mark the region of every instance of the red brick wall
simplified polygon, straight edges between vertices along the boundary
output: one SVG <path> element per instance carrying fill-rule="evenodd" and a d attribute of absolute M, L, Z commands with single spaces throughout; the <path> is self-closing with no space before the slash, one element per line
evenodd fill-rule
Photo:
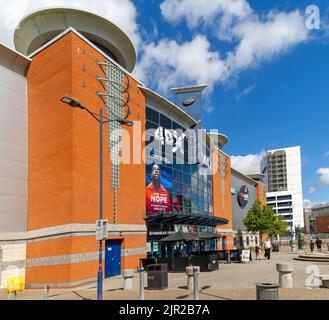
<path fill-rule="evenodd" d="M 329 231 L 329 216 L 327 215 L 325 216 L 320 216 L 316 217 L 316 228 L 317 232 L 322 233 L 328 233 Z"/>
<path fill-rule="evenodd" d="M 256 200 L 260 201 L 263 204 L 261 205 L 266 205 L 266 188 L 265 184 L 261 183 L 258 183 L 256 186 Z"/>
<path fill-rule="evenodd" d="M 72 156 L 73 142 L 73 126 L 74 110 L 62 104 L 59 100 L 63 95 L 72 93 L 72 65 L 71 52 L 72 46 L 71 39 L 73 35 L 69 34 L 62 39 L 53 44 L 51 48 L 43 51 L 33 58 L 27 75 L 28 83 L 28 141 L 29 145 L 28 156 L 29 163 L 28 170 L 28 231 L 51 226 L 69 223 L 72 221 L 73 199 L 73 160 Z"/>
<path fill-rule="evenodd" d="M 222 196 L 222 185 L 221 187 L 222 181 L 221 176 L 219 170 L 220 166 L 218 163 L 218 169 L 215 173 L 213 179 L 214 210 L 215 215 L 221 217 L 225 218 L 229 221 L 228 224 L 220 226 L 216 229 L 232 229 L 232 210 L 231 187 L 231 165 L 229 157 L 225 156 L 226 168 L 227 173 L 225 179 L 225 206 L 223 211 L 222 204 L 223 201 Z M 233 249 L 233 235 L 227 233 L 226 238 L 226 243 L 227 241 L 226 249 Z M 218 249 L 221 250 L 222 248 L 222 241 L 223 240 L 219 239 L 218 244 Z M 216 161 L 220 161 L 219 154 L 215 155 Z"/>
<path fill-rule="evenodd" d="M 78 100 L 92 111 L 98 113 L 100 108 L 105 109 L 100 98 L 96 96 L 96 91 L 105 92 L 100 83 L 95 79 L 96 75 L 102 76 L 101 69 L 96 65 L 95 60 L 105 61 L 104 57 L 75 34 L 70 32 L 33 57 L 28 73 L 29 121 L 29 161 L 28 208 L 28 231 L 72 223 L 94 224 L 99 216 L 99 124 L 83 110 L 71 108 L 60 101 L 61 97 L 68 95 Z M 118 194 L 118 224 L 134 224 L 145 225 L 145 164 L 127 165 L 121 164 L 120 188 Z M 27 247 L 27 258 L 58 256 L 86 252 L 97 252 L 98 244 L 94 237 L 70 237 L 60 239 L 29 243 Z M 36 267 L 26 270 L 26 284 L 40 283 L 40 279 L 46 282 L 69 282 L 95 276 L 97 268 L 97 261 L 66 266 Z M 111 187 L 110 158 L 108 147 L 108 128 L 105 124 L 103 133 L 104 153 L 104 218 L 113 224 L 113 191 Z M 145 96 L 138 90 L 136 81 L 130 78 L 130 121 L 141 121 L 143 133 L 145 125 Z M 146 246 L 146 235 L 133 235 L 114 238 L 123 238 L 123 248 L 141 248 Z M 137 266 L 142 255 L 123 257 L 122 268 Z M 134 143 L 131 133 L 130 141 L 131 147 Z M 132 133 L 133 127 L 127 130 Z"/>

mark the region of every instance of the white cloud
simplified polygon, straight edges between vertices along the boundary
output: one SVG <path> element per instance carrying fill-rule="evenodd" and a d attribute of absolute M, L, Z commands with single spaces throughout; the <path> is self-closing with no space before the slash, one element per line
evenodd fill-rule
<path fill-rule="evenodd" d="M 325 153 L 324 157 L 329 157 L 329 151 Z"/>
<path fill-rule="evenodd" d="M 260 153 L 256 154 L 251 154 L 244 156 L 231 156 L 231 166 L 236 170 L 244 174 L 251 174 L 260 173 L 260 165 L 264 155 L 265 155 L 265 151 L 261 151 Z"/>
<path fill-rule="evenodd" d="M 187 0 L 165 0 L 160 6 L 162 14 L 170 23 L 177 24 L 184 20 L 189 28 L 193 29 L 202 24 L 205 25 L 213 25 L 214 21 L 216 21 L 217 33 L 220 38 L 226 38 L 225 32 L 227 32 L 233 21 L 243 19 L 252 13 L 252 10 L 249 4 L 246 0 L 212 0 L 205 3 L 203 1 Z"/>
<path fill-rule="evenodd" d="M 310 208 L 314 205 L 313 202 L 307 199 L 304 199 L 303 203 L 303 207 L 306 208 Z"/>
<path fill-rule="evenodd" d="M 236 101 L 240 101 L 241 98 L 247 96 L 253 91 L 256 89 L 257 85 L 253 84 L 255 85 L 252 85 L 246 88 L 240 93 L 236 95 L 235 99 Z"/>
<path fill-rule="evenodd" d="M 319 182 L 318 180 L 319 185 L 329 185 L 329 168 L 320 168 L 315 172 L 320 175 Z"/>
<path fill-rule="evenodd" d="M 310 187 L 309 190 L 310 195 L 311 194 L 315 192 L 317 190 L 313 187 Z"/>
<path fill-rule="evenodd" d="M 196 35 L 193 40 L 182 43 L 173 40 L 163 39 L 158 44 L 150 43 L 145 46 L 143 51 L 143 55 L 137 67 L 135 73 L 139 78 L 158 90 L 165 93 L 169 87 L 177 85 L 186 85 L 192 83 L 209 84 L 210 90 L 216 81 L 225 76 L 226 70 L 225 64 L 221 59 L 219 53 L 211 51 L 210 44 L 205 36 L 200 35 Z"/>
<path fill-rule="evenodd" d="M 71 6 L 94 12 L 103 16 L 114 22 L 128 34 L 135 45 L 140 57 L 134 74 L 147 85 L 163 94 L 167 93 L 169 87 L 205 83 L 209 83 L 209 93 L 217 83 L 224 83 L 244 70 L 258 66 L 262 61 L 271 59 L 275 56 L 286 52 L 297 44 L 307 40 L 308 32 L 304 25 L 304 16 L 298 11 L 288 13 L 282 12 L 271 12 L 263 18 L 258 16 L 252 9 L 247 0 L 212 0 L 205 3 L 201 1 L 187 0 L 164 0 L 160 5 L 163 16 L 171 23 L 176 24 L 184 20 L 192 30 L 203 25 L 211 29 L 212 34 L 217 35 L 219 39 L 234 40 L 230 49 L 226 52 L 220 52 L 213 48 L 207 37 L 198 30 L 192 39 L 187 41 L 179 41 L 171 39 L 162 39 L 145 43 L 145 39 L 154 39 L 158 34 L 157 27 L 153 25 L 152 37 L 144 37 L 143 41 L 137 21 L 137 9 L 131 0 L 100 0 L 96 1 L 84 0 L 0 0 L 2 7 L 0 14 L 0 30 L 4 30 L 0 35 L 0 41 L 12 46 L 13 29 L 22 17 L 32 11 L 48 6 Z M 211 112 L 214 107 L 210 106 L 207 110 Z"/>
<path fill-rule="evenodd" d="M 221 40 L 232 40 L 232 46 L 223 56 L 220 62 L 220 73 L 214 69 L 203 70 L 204 66 L 213 66 L 207 62 L 209 54 L 216 55 L 216 51 L 210 51 L 210 46 L 196 51 L 206 53 L 205 56 L 199 55 L 199 59 L 185 68 L 180 68 L 167 60 L 163 63 L 162 59 L 167 56 L 172 57 L 174 52 L 181 51 L 176 48 L 188 46 L 190 42 L 177 44 L 174 49 L 169 40 L 161 45 L 151 44 L 151 49 L 155 48 L 159 50 L 153 50 L 152 57 L 146 55 L 143 67 L 148 70 L 143 73 L 151 76 L 144 78 L 145 83 L 150 84 L 155 81 L 158 85 L 159 80 L 153 78 L 155 68 L 153 64 L 160 64 L 159 68 L 166 78 L 166 85 L 160 84 L 164 88 L 175 84 L 171 82 L 178 79 L 189 80 L 193 83 L 206 78 L 212 84 L 226 81 L 234 77 L 244 70 L 257 67 L 264 61 L 268 61 L 281 54 L 286 53 L 296 45 L 308 40 L 309 34 L 304 23 L 304 15 L 298 10 L 287 13 L 270 11 L 267 15 L 261 17 L 253 11 L 247 0 L 213 0 L 206 3 L 192 0 L 164 0 L 160 6 L 162 13 L 166 20 L 174 25 L 184 21 L 191 30 L 196 29 L 201 26 L 207 26 Z M 194 76 L 189 76 L 192 71 Z M 160 77 L 161 82 L 164 77 Z"/>
<path fill-rule="evenodd" d="M 304 199 L 303 203 L 303 207 L 306 209 L 308 209 L 316 205 L 325 204 L 325 202 L 312 202 L 311 200 L 305 199 Z"/>
<path fill-rule="evenodd" d="M 62 6 L 67 7 L 72 7 L 90 11 L 98 14 L 108 19 L 116 24 L 126 32 L 132 40 L 137 49 L 140 47 L 141 43 L 138 27 L 136 22 L 137 14 L 136 8 L 131 0 L 108 0 L 104 1 L 76 0 L 14 0 L 8 1 L 4 0 L 0 0 L 0 4 L 2 9 L 0 12 L 0 29 L 3 30 L 0 35 L 0 41 L 5 43 L 10 46 L 13 46 L 12 40 L 14 31 L 22 17 L 26 16 L 29 12 L 46 7 L 54 6 L 58 7 Z"/>
<path fill-rule="evenodd" d="M 258 16 L 254 15 L 247 19 L 235 25 L 232 32 L 234 36 L 238 38 L 239 42 L 234 51 L 229 54 L 227 63 L 232 72 L 239 72 L 248 68 L 257 66 L 260 62 L 270 60 L 275 56 L 285 53 L 296 45 L 308 40 L 308 31 L 305 27 L 303 15 L 298 11 L 294 11 L 289 13 L 281 12 L 270 12 L 263 22 Z"/>

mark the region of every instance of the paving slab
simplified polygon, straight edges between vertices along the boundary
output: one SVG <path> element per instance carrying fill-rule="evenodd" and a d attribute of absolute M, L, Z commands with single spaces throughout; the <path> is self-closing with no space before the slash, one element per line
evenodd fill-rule
<path fill-rule="evenodd" d="M 322 274 L 329 274 L 329 263 L 324 263 L 293 260 L 298 254 L 283 250 L 277 253 L 272 253 L 271 260 L 262 259 L 251 263 L 219 263 L 219 270 L 211 272 L 204 272 L 200 273 L 199 281 L 200 285 L 200 300 L 256 300 L 256 283 L 278 283 L 279 277 L 276 267 L 277 263 L 289 262 L 293 264 L 294 269 L 293 274 L 293 281 L 294 285 L 293 289 L 279 289 L 279 298 L 283 300 L 290 300 L 294 299 L 298 300 L 329 299 L 329 289 L 309 289 L 313 284 L 313 275 Z M 193 300 L 193 291 L 187 289 L 187 281 L 185 273 L 168 273 L 168 289 L 164 290 L 145 290 L 145 300 Z M 139 300 L 139 274 L 135 274 L 133 281 L 133 290 L 123 290 L 123 278 L 119 276 L 103 280 L 103 286 L 104 291 L 103 296 L 105 300 Z M 49 300 L 96 300 L 97 285 L 95 282 L 78 287 L 69 289 L 50 289 L 49 296 Z M 16 300 L 43 300 L 43 289 L 29 289 L 17 295 Z M 8 300 L 8 294 L 0 291 L 0 300 Z M 145 271 L 144 278 L 145 287 L 147 285 L 147 274 Z"/>

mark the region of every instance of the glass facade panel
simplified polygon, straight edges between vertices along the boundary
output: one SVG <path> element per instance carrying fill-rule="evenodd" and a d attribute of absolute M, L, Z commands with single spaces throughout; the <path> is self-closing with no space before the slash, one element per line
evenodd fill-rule
<path fill-rule="evenodd" d="M 292 202 L 281 202 L 283 203 L 279 203 L 278 202 L 277 207 L 283 207 L 292 206 Z"/>
<path fill-rule="evenodd" d="M 277 197 L 277 201 L 288 200 L 292 200 L 292 196 L 291 195 L 288 195 L 284 196 L 279 196 Z"/>
<path fill-rule="evenodd" d="M 188 162 L 187 152 L 188 148 L 185 145 L 186 151 L 182 157 L 179 152 L 175 152 L 176 136 L 173 132 L 173 129 L 184 129 L 176 123 L 165 116 L 147 107 L 146 110 L 146 129 L 153 129 L 153 136 L 147 143 L 146 152 L 148 163 L 146 166 L 146 177 L 147 201 L 146 215 L 151 215 L 168 212 L 203 214 L 208 214 L 213 215 L 213 192 L 212 188 L 213 182 L 213 176 L 200 173 L 200 165 L 190 164 Z M 152 161 L 152 156 L 156 147 L 160 147 L 160 154 L 162 154 L 162 161 Z M 179 158 L 183 160 L 181 165 L 173 160 Z M 205 152 L 208 157 L 210 153 L 209 148 L 205 147 Z M 157 146 L 153 145 L 155 140 L 159 141 Z M 183 145 L 187 143 L 186 137 Z"/>

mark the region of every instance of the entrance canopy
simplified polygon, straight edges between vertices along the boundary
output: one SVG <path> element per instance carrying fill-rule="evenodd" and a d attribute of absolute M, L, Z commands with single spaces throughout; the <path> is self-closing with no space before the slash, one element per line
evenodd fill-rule
<path fill-rule="evenodd" d="M 203 226 L 216 227 L 222 225 L 228 224 L 229 221 L 227 219 L 210 215 L 198 214 L 193 214 L 161 213 L 163 214 L 152 215 L 146 216 L 144 219 L 149 223 L 175 224 L 188 225 L 199 225 Z"/>
<path fill-rule="evenodd" d="M 166 237 L 161 239 L 160 242 L 172 242 L 181 241 L 183 240 L 187 242 L 194 241 L 200 240 L 199 239 L 199 238 L 195 236 L 194 236 L 190 233 L 184 233 L 180 231 L 177 231 L 179 232 L 170 235 Z"/>
<path fill-rule="evenodd" d="M 220 236 L 215 234 L 207 233 L 206 234 L 202 234 L 197 236 L 200 240 L 205 239 L 212 239 L 219 238 Z"/>

